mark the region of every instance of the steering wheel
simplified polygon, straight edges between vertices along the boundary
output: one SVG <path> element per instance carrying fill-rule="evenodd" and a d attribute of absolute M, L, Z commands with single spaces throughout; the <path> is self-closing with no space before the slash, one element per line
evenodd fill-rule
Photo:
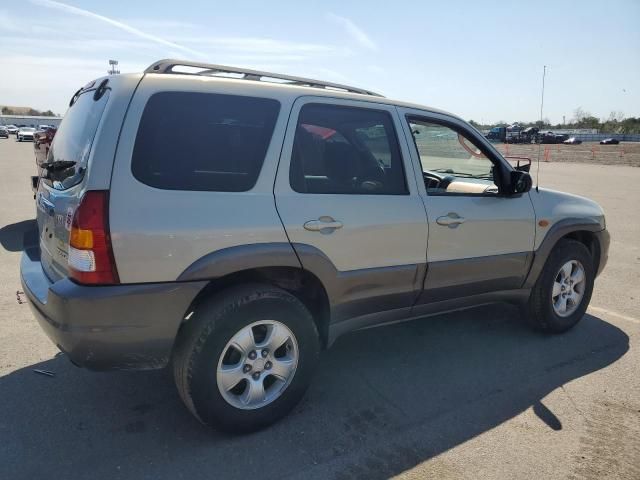
<path fill-rule="evenodd" d="M 423 172 L 423 179 L 425 180 L 425 184 L 426 188 L 434 188 L 446 190 L 446 189 L 456 178 L 452 175 L 441 175 L 435 172 L 428 171 L 430 172 Z M 436 184 L 431 187 L 426 182 L 432 182 Z"/>

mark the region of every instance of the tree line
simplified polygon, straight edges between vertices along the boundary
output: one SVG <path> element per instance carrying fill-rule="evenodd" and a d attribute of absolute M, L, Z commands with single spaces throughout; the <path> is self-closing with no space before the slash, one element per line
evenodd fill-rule
<path fill-rule="evenodd" d="M 547 129 L 596 129 L 601 133 L 630 134 L 640 134 L 640 117 L 625 117 L 623 112 L 612 111 L 607 119 L 600 119 L 579 107 L 574 110 L 573 118 L 567 123 L 559 124 L 553 124 L 547 119 L 530 122 L 513 122 L 525 127 L 537 127 L 542 130 Z M 473 120 L 468 121 L 475 127 L 479 129 L 486 129 L 498 126 L 507 126 L 511 124 L 502 121 L 492 124 L 483 125 Z"/>
<path fill-rule="evenodd" d="M 49 109 L 43 112 L 32 108 L 26 109 L 20 109 L 20 113 L 19 113 L 10 107 L 5 106 L 1 108 L 2 115 L 19 115 L 40 116 L 44 116 L 53 117 L 57 115 Z"/>

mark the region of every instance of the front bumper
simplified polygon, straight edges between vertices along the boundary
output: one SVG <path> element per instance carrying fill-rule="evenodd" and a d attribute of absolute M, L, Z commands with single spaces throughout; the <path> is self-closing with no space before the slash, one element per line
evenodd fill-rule
<path fill-rule="evenodd" d="M 597 267 L 596 276 L 600 274 L 605 267 L 608 260 L 610 241 L 610 236 L 609 232 L 605 228 L 605 230 L 594 232 L 598 241 L 599 249 L 599 263 Z"/>
<path fill-rule="evenodd" d="M 207 282 L 179 282 L 106 286 L 85 286 L 79 285 L 66 278 L 52 283 L 41 268 L 39 250 L 31 249 L 23 253 L 21 263 L 21 282 L 31 308 L 40 326 L 59 349 L 67 354 L 74 364 L 94 370 L 134 370 L 162 368 L 168 363 L 176 334 L 190 304 Z"/>

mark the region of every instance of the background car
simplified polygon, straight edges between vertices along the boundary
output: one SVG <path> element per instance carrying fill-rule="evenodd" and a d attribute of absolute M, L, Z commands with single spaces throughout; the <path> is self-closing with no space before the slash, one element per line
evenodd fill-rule
<path fill-rule="evenodd" d="M 619 144 L 619 141 L 616 139 L 612 138 L 608 138 L 600 141 L 600 144 L 603 145 L 615 145 Z"/>
<path fill-rule="evenodd" d="M 0 138 L 9 138 L 9 132 L 7 128 L 3 126 L 0 126 Z"/>
<path fill-rule="evenodd" d="M 19 129 L 17 126 L 13 125 L 7 125 L 6 127 L 10 135 L 11 134 L 17 134 L 17 133 Z"/>
<path fill-rule="evenodd" d="M 46 162 L 53 139 L 58 129 L 54 127 L 49 127 L 47 128 L 36 131 L 33 136 L 34 144 L 34 150 L 36 162 L 37 175 L 32 177 L 32 190 L 36 193 L 38 186 L 40 177 L 42 176 L 43 172 L 41 165 Z"/>
<path fill-rule="evenodd" d="M 564 143 L 562 144 L 574 145 L 578 145 L 582 143 L 583 142 L 575 137 L 571 137 L 561 143 Z"/>
<path fill-rule="evenodd" d="M 19 142 L 26 141 L 33 141 L 34 135 L 36 129 L 32 127 L 23 127 L 18 131 L 16 140 Z"/>

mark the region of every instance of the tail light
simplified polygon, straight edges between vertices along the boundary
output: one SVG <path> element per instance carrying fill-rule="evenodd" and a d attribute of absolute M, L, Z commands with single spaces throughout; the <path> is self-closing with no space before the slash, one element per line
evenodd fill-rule
<path fill-rule="evenodd" d="M 84 194 L 74 215 L 70 234 L 68 263 L 71 278 L 79 283 L 92 285 L 117 284 L 119 280 L 112 249 L 108 221 L 108 191 L 89 191 Z"/>

